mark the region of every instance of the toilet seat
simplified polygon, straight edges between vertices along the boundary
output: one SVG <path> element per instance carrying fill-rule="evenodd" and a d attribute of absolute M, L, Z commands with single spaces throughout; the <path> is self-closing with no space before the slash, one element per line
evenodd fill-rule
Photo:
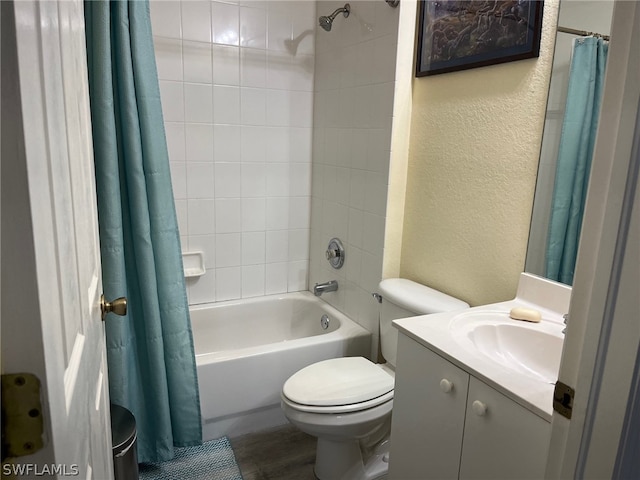
<path fill-rule="evenodd" d="M 305 367 L 289 378 L 284 385 L 282 393 L 283 401 L 291 407 L 304 412 L 321 413 L 343 413 L 359 411 L 380 405 L 393 399 L 394 377 L 379 366 L 362 357 L 343 357 L 322 361 Z"/>
<path fill-rule="evenodd" d="M 283 394 L 282 397 L 282 402 L 286 405 L 301 412 L 324 414 L 341 414 L 358 412 L 376 407 L 380 405 L 393 400 L 393 390 L 384 395 L 367 401 L 353 404 L 334 406 L 325 406 L 327 407 L 305 405 L 294 402 L 289 399 Z"/>

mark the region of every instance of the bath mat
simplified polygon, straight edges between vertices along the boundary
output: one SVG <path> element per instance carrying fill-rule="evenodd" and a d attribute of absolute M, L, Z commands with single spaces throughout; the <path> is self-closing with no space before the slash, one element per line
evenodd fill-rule
<path fill-rule="evenodd" d="M 204 443 L 199 446 L 180 448 L 176 448 L 174 458 L 166 462 L 140 465 L 139 474 L 140 480 L 243 480 L 232 449 L 227 436 Z"/>

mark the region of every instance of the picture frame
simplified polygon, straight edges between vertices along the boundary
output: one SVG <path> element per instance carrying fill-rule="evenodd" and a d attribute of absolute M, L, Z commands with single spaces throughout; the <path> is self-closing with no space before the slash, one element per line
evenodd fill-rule
<path fill-rule="evenodd" d="M 416 51 L 416 76 L 420 77 L 492 65 L 539 56 L 543 6 L 543 0 L 419 0 L 418 39 Z"/>

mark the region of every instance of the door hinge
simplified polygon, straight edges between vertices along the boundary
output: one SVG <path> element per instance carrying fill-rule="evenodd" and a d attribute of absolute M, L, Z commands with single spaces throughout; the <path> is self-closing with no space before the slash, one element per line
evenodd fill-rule
<path fill-rule="evenodd" d="M 553 409 L 561 415 L 568 419 L 571 419 L 572 413 L 573 403 L 575 395 L 575 390 L 571 387 L 557 380 L 555 387 L 553 397 Z"/>
<path fill-rule="evenodd" d="M 43 437 L 44 426 L 41 399 L 41 383 L 35 375 L 27 373 L 3 374 L 1 380 L 2 437 L 2 461 L 10 457 L 17 457 L 32 454 L 43 448 L 44 444 Z"/>

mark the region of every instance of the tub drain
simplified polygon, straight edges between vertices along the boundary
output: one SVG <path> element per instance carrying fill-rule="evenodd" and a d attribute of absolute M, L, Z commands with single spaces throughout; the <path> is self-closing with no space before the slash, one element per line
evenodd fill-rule
<path fill-rule="evenodd" d="M 329 315 L 323 314 L 320 321 L 321 325 L 322 328 L 326 330 L 329 326 L 330 320 L 328 316 Z"/>

